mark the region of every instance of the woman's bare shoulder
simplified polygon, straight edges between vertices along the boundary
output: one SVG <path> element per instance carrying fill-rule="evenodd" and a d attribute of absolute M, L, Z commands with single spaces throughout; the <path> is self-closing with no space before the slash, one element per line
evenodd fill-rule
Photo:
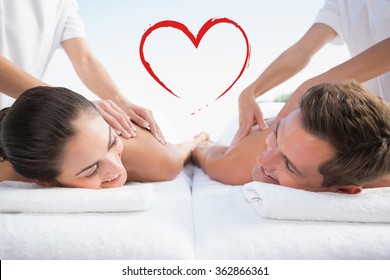
<path fill-rule="evenodd" d="M 0 164 L 0 182 L 5 181 L 22 181 L 26 182 L 31 181 L 26 178 L 22 176 L 15 172 L 10 162 L 6 161 L 1 161 Z"/>

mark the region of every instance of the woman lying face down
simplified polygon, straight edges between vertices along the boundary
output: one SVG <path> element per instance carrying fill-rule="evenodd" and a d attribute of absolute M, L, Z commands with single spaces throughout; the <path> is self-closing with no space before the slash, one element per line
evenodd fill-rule
<path fill-rule="evenodd" d="M 129 181 L 162 181 L 174 179 L 188 160 L 193 149 L 207 138 L 205 134 L 200 134 L 190 142 L 176 145 L 170 144 L 163 145 L 154 138 L 148 130 L 138 127 L 137 137 L 128 139 L 121 138 L 104 120 L 92 103 L 80 95 L 64 88 L 46 87 L 38 87 L 26 91 L 21 97 L 17 99 L 12 107 L 1 110 L 0 159 L 0 168 L 1 172 L 0 181 L 9 180 L 33 181 L 43 186 L 58 186 L 88 188 L 93 189 L 119 187 Z"/>
<path fill-rule="evenodd" d="M 211 178 L 227 184 L 237 185 L 246 183 L 253 180 L 281 185 L 311 191 L 321 191 L 349 193 L 354 194 L 358 193 L 365 187 L 379 187 L 390 186 L 390 112 L 389 105 L 354 82 L 328 83 L 316 86 L 307 91 L 300 101 L 299 108 L 277 124 L 274 129 L 254 130 L 236 146 L 232 147 L 209 145 L 201 145 L 194 150 L 193 157 L 195 161 Z"/>

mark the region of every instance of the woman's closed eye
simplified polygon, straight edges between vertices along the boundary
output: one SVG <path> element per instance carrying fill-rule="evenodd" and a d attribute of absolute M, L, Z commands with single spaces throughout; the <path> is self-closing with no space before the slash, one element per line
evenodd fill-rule
<path fill-rule="evenodd" d="M 99 168 L 99 163 L 98 161 L 95 165 L 95 169 L 89 174 L 84 177 L 84 178 L 88 179 L 92 178 L 96 175 L 97 175 Z M 116 134 L 110 142 L 107 150 L 109 151 L 114 147 L 117 145 L 118 141 L 118 137 Z M 92 169 L 92 166 L 91 167 Z"/>
<path fill-rule="evenodd" d="M 99 168 L 99 164 L 97 162 L 96 167 L 92 173 L 87 175 L 87 176 L 84 177 L 88 179 L 89 179 L 94 177 L 98 172 Z M 108 150 L 112 149 L 118 142 L 118 136 L 114 136 L 114 138 L 109 147 L 108 146 Z"/>
<path fill-rule="evenodd" d="M 92 173 L 86 176 L 84 177 L 88 179 L 89 179 L 94 177 L 98 172 L 99 166 L 100 165 L 96 164 L 96 167 Z"/>

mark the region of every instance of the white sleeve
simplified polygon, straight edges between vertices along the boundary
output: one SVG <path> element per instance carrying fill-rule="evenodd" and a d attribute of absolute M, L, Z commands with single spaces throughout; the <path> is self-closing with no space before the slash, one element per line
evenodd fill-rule
<path fill-rule="evenodd" d="M 62 36 L 61 41 L 64 41 L 68 39 L 79 37 L 86 37 L 85 30 L 85 28 L 82 20 L 78 13 L 78 4 L 76 0 L 73 0 L 71 4 L 70 11 L 65 23 L 64 30 Z"/>
<path fill-rule="evenodd" d="M 337 36 L 330 42 L 337 45 L 343 44 L 345 42 L 345 38 L 343 32 L 341 20 L 340 11 L 339 1 L 337 0 L 326 0 L 324 6 L 321 8 L 316 17 L 314 23 L 322 23 L 327 25 L 333 29 L 337 34 Z"/>

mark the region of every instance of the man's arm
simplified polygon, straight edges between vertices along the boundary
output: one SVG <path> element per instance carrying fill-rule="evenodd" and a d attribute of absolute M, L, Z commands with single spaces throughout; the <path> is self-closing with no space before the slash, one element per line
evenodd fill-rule
<path fill-rule="evenodd" d="M 265 141 L 270 132 L 271 131 L 267 129 L 262 131 L 254 130 L 234 147 L 230 147 L 219 145 L 212 145 L 206 146 L 200 145 L 193 150 L 192 157 L 196 165 L 200 167 L 211 179 L 230 185 L 241 185 L 252 181 L 252 170 L 256 163 L 256 157 L 266 149 Z"/>

